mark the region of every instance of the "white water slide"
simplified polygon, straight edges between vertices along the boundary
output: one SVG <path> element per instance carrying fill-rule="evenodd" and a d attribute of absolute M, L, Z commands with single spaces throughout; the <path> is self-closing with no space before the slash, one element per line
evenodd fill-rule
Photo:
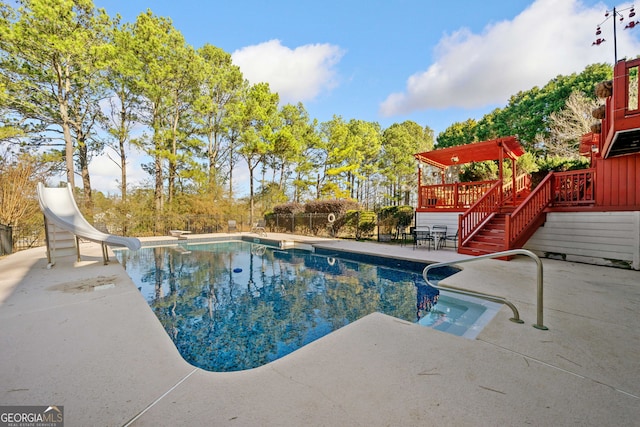
<path fill-rule="evenodd" d="M 80 238 L 101 244 L 104 263 L 107 264 L 109 260 L 107 246 L 126 247 L 132 250 L 138 250 L 141 246 L 140 239 L 113 235 L 98 230 L 87 221 L 79 210 L 73 196 L 73 191 L 70 185 L 65 188 L 47 188 L 42 183 L 38 183 L 37 190 L 40 206 L 45 218 L 45 228 L 47 244 L 47 253 L 49 266 L 55 265 L 55 257 L 65 256 L 77 254 L 78 261 L 80 261 L 80 253 L 79 242 Z"/>

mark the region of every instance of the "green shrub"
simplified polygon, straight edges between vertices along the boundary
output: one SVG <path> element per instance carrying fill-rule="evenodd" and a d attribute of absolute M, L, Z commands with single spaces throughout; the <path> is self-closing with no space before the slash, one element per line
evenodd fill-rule
<path fill-rule="evenodd" d="M 388 206 L 381 209 L 378 216 L 379 220 L 378 225 L 384 234 L 393 234 L 398 227 L 404 229 L 413 223 L 414 211 L 412 206 L 402 205 L 404 206 Z"/>
<path fill-rule="evenodd" d="M 307 203 L 304 207 L 304 211 L 308 213 L 334 213 L 337 217 L 345 214 L 349 210 L 357 210 L 360 206 L 356 201 L 347 199 L 329 199 L 325 200 L 314 200 Z"/>
<path fill-rule="evenodd" d="M 492 161 L 485 161 L 483 162 L 474 162 L 463 166 L 459 176 L 460 182 L 468 182 L 481 181 L 494 180 L 498 178 L 498 165 Z"/>
<path fill-rule="evenodd" d="M 305 206 L 299 203 L 293 202 L 277 205 L 273 209 L 273 213 L 278 215 L 287 214 L 294 214 L 298 213 L 305 212 Z"/>
<path fill-rule="evenodd" d="M 538 160 L 538 171 L 541 172 L 547 173 L 551 171 L 558 172 L 583 169 L 588 168 L 590 163 L 589 158 L 585 157 L 575 158 L 567 158 L 556 156 L 550 156 Z"/>
<path fill-rule="evenodd" d="M 577 159 L 573 158 L 568 158 L 556 156 L 549 156 L 544 158 L 538 159 L 538 171 L 531 174 L 532 178 L 532 187 L 535 188 L 544 178 L 549 172 L 562 172 L 572 170 L 578 170 L 588 168 L 590 167 L 590 163 L 589 159 L 585 157 L 581 157 Z"/>
<path fill-rule="evenodd" d="M 338 227 L 348 227 L 355 235 L 357 240 L 366 236 L 370 237 L 375 229 L 377 221 L 377 217 L 376 212 L 370 211 L 348 210 L 341 218 L 342 220 Z"/>

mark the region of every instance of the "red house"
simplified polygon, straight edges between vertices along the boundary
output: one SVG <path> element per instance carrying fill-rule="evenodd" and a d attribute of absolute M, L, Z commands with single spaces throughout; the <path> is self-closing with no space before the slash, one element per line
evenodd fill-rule
<path fill-rule="evenodd" d="M 591 159 L 590 169 L 550 173 L 532 190 L 530 176 L 516 171 L 516 159 L 525 152 L 514 136 L 415 154 L 420 166 L 418 172 L 418 201 L 415 222 L 417 228 L 442 224 L 458 233 L 457 250 L 461 253 L 476 255 L 523 247 L 545 257 L 629 268 L 640 270 L 640 107 L 638 103 L 638 79 L 628 77 L 638 75 L 640 59 L 619 61 L 614 68 L 614 78 L 605 96 L 604 117 L 601 121 L 600 132 L 583 135 L 579 153 Z M 438 170 L 443 182 L 446 171 L 453 165 L 489 160 L 508 160 L 512 160 L 512 177 L 504 180 L 501 161 L 498 180 L 449 184 L 424 185 L 423 165 L 429 165 Z"/>

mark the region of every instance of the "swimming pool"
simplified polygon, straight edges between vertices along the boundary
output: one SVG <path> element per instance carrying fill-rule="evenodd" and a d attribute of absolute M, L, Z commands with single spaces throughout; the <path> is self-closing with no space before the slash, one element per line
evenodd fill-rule
<path fill-rule="evenodd" d="M 145 298 L 184 358 L 193 365 L 211 371 L 236 371 L 257 367 L 279 358 L 347 324 L 376 311 L 454 334 L 472 338 L 501 305 L 451 297 L 426 285 L 420 271 L 405 271 L 358 261 L 293 249 L 289 250 L 249 242 L 230 241 L 226 242 L 168 246 L 144 247 L 138 251 L 118 250 L 116 256 Z"/>

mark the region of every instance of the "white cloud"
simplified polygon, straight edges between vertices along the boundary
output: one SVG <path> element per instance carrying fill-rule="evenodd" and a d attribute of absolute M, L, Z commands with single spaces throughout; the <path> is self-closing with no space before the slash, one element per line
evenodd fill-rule
<path fill-rule="evenodd" d="M 281 101 L 285 103 L 293 103 L 314 100 L 322 91 L 332 89 L 337 85 L 335 67 L 344 53 L 339 47 L 328 44 L 310 44 L 291 49 L 281 44 L 280 40 L 272 40 L 261 44 L 245 47 L 235 51 L 232 55 L 233 63 L 239 66 L 244 76 L 252 83 L 267 82 L 273 92 L 279 93 Z"/>
<path fill-rule="evenodd" d="M 542 86 L 555 76 L 581 72 L 587 65 L 595 63 L 613 63 L 613 20 L 609 20 L 602 24 L 603 35 L 608 41 L 599 46 L 593 46 L 596 26 L 603 21 L 606 6 L 601 5 L 588 9 L 578 0 L 538 0 L 511 21 L 504 21 L 487 26 L 481 34 L 475 34 L 464 28 L 444 37 L 435 49 L 435 62 L 425 71 L 416 73 L 408 78 L 404 92 L 391 94 L 380 106 L 380 113 L 386 117 L 429 109 L 443 109 L 455 107 L 474 108 L 506 103 L 511 95 L 528 90 L 535 86 Z M 617 24 L 618 58 L 635 56 L 640 50 L 636 32 L 640 30 L 623 31 L 625 21 Z"/>

